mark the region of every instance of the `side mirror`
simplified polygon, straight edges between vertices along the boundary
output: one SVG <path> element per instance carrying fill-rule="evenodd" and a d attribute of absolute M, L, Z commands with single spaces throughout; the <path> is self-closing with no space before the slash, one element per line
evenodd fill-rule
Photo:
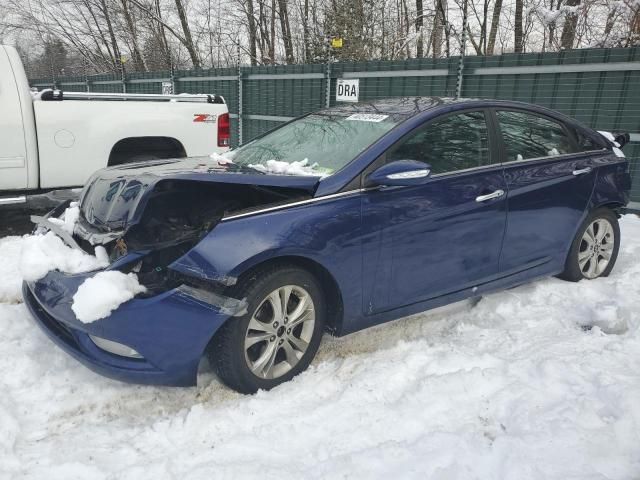
<path fill-rule="evenodd" d="M 430 165 L 413 160 L 397 160 L 382 166 L 372 172 L 367 179 L 368 183 L 379 186 L 410 186 L 421 185 L 427 183 L 430 177 L 431 171 Z"/>
<path fill-rule="evenodd" d="M 615 142 L 616 142 L 620 145 L 620 149 L 621 148 L 628 143 L 629 143 L 630 139 L 630 134 L 628 133 L 622 133 L 624 134 L 620 134 L 615 137 Z"/>

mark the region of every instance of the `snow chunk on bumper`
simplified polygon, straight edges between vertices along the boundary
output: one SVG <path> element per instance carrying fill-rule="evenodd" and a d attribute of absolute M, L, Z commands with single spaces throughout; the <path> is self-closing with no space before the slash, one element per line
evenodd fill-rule
<path fill-rule="evenodd" d="M 104 268 L 109 265 L 108 255 L 103 247 L 96 247 L 94 256 L 68 246 L 56 235 L 52 231 L 45 234 L 41 234 L 25 237 L 22 248 L 20 262 L 20 270 L 25 281 L 36 281 L 44 277 L 49 271 L 58 270 L 64 273 L 76 274 Z"/>
<path fill-rule="evenodd" d="M 123 303 L 134 298 L 136 294 L 146 291 L 145 287 L 139 284 L 137 276 L 133 273 L 125 274 L 116 270 L 100 272 L 82 283 L 73 297 L 72 309 L 77 319 L 84 323 L 90 323 L 108 316 Z"/>

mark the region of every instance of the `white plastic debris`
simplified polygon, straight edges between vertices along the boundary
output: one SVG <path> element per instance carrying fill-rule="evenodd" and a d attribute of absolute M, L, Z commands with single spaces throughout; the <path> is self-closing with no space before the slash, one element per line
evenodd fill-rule
<path fill-rule="evenodd" d="M 61 226 L 62 229 L 71 234 L 73 234 L 74 229 L 80 215 L 80 210 L 78 202 L 71 202 L 70 206 L 66 208 L 64 213 L 58 218 L 48 218 L 51 222 Z"/>

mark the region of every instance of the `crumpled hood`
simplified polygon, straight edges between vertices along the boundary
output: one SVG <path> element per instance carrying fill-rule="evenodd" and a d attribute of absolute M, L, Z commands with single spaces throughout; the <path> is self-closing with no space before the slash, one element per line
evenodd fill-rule
<path fill-rule="evenodd" d="M 85 220 L 94 227 L 104 231 L 123 230 L 139 222 L 150 193 L 162 182 L 174 180 L 191 181 L 199 183 L 212 183 L 280 187 L 297 190 L 312 196 L 320 177 L 264 174 L 251 169 L 244 168 L 231 163 L 222 163 L 208 157 L 195 157 L 185 159 L 175 159 L 139 162 L 99 170 L 90 178 L 82 192 L 80 200 L 81 213 Z"/>

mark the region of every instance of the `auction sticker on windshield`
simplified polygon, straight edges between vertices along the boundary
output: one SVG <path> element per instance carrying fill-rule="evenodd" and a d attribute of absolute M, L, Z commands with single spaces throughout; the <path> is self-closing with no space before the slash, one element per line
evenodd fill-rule
<path fill-rule="evenodd" d="M 365 114 L 359 113 L 361 114 L 353 114 L 346 118 L 346 120 L 359 121 L 376 122 L 380 122 L 388 118 L 388 115 L 374 114 Z"/>

